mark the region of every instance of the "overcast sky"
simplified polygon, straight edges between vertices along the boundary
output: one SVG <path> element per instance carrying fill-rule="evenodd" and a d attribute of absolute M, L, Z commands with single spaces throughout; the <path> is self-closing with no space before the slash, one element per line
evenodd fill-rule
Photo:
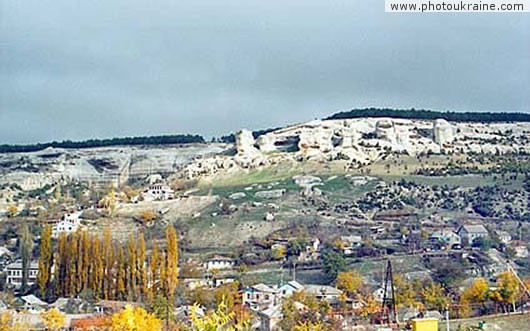
<path fill-rule="evenodd" d="M 425 108 L 439 110 L 513 111 L 530 112 L 530 14 L 408 14 L 384 13 L 384 0 L 312 1 L 254 1 L 104 0 L 86 1 L 64 0 L 0 0 L 0 143 L 25 143 L 41 141 L 134 135 L 197 133 L 207 136 L 220 135 L 243 127 L 257 129 L 319 118 L 338 111 L 361 107 Z"/>

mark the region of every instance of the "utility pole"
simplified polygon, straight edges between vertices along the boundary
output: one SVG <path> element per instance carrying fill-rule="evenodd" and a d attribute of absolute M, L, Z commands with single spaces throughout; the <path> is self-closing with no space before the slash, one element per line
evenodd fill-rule
<path fill-rule="evenodd" d="M 383 300 L 381 310 L 381 318 L 380 323 L 382 326 L 384 318 L 386 317 L 387 324 L 390 325 L 392 319 L 397 323 L 399 323 L 397 310 L 396 305 L 395 293 L 393 281 L 393 274 L 391 262 L 389 259 L 387 262 L 386 272 L 384 280 L 384 284 L 383 291 L 384 289 Z"/>
<path fill-rule="evenodd" d="M 446 309 L 446 331 L 450 331 L 449 316 L 449 307 L 447 304 Z"/>

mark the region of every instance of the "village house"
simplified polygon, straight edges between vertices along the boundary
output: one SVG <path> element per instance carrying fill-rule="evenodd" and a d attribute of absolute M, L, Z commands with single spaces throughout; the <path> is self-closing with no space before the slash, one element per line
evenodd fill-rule
<path fill-rule="evenodd" d="M 437 230 L 431 233 L 429 237 L 429 241 L 435 243 L 443 244 L 449 246 L 449 247 L 453 247 L 453 245 L 460 245 L 461 243 L 461 239 L 459 235 L 453 231 L 449 229 L 440 229 L 442 230 Z"/>
<path fill-rule="evenodd" d="M 259 311 L 258 314 L 260 320 L 259 331 L 269 331 L 278 330 L 279 324 L 283 319 L 282 309 L 281 305 L 275 305 L 277 306 L 272 306 L 262 311 Z"/>
<path fill-rule="evenodd" d="M 304 286 L 296 281 L 293 280 L 283 285 L 279 288 L 279 292 L 282 298 L 290 297 L 291 296 L 296 292 L 298 292 L 304 290 Z"/>
<path fill-rule="evenodd" d="M 80 227 L 81 223 L 80 216 L 82 212 L 76 212 L 74 213 L 68 213 L 63 216 L 61 220 L 54 222 L 49 222 L 52 226 L 52 237 L 58 237 L 62 233 L 66 233 L 66 234 L 74 232 Z"/>
<path fill-rule="evenodd" d="M 496 233 L 500 241 L 505 244 L 508 244 L 512 239 L 511 235 L 506 231 L 497 231 L 497 233 Z"/>
<path fill-rule="evenodd" d="M 353 254 L 356 248 L 360 247 L 362 243 L 362 236 L 352 235 L 350 236 L 342 236 L 341 235 L 340 240 L 342 244 L 342 250 L 343 254 L 348 255 Z"/>
<path fill-rule="evenodd" d="M 262 283 L 260 283 L 246 288 L 243 294 L 243 304 L 248 306 L 252 309 L 256 310 L 260 307 L 275 305 L 279 303 L 279 293 L 278 288 L 271 287 Z"/>
<path fill-rule="evenodd" d="M 489 234 L 488 230 L 482 225 L 463 225 L 458 229 L 457 233 L 460 237 L 462 242 L 471 245 L 478 239 L 481 238 L 486 238 L 490 235 Z"/>
<path fill-rule="evenodd" d="M 24 296 L 23 296 L 17 299 L 22 303 L 21 308 L 21 309 L 26 311 L 33 312 L 38 312 L 43 310 L 47 307 L 48 303 L 44 302 L 32 294 Z"/>
<path fill-rule="evenodd" d="M 300 252 L 299 259 L 299 260 L 304 261 L 312 261 L 317 260 L 320 256 L 320 247 L 321 241 L 317 238 L 315 238 L 311 243 L 310 245 L 306 246 L 304 251 Z"/>
<path fill-rule="evenodd" d="M 321 285 L 316 285 L 308 284 L 310 285 L 305 285 L 305 289 L 304 289 L 307 294 L 313 295 L 318 301 L 325 300 L 332 304 L 337 303 L 340 299 L 342 291 L 336 288 L 331 286 Z"/>
<path fill-rule="evenodd" d="M 217 269 L 228 269 L 232 268 L 236 265 L 236 261 L 233 259 L 228 257 L 222 256 L 215 256 L 212 258 L 207 260 L 203 265 L 205 269 L 209 271 Z"/>
<path fill-rule="evenodd" d="M 22 278 L 23 270 L 21 261 L 16 261 L 6 266 L 5 271 L 6 276 L 7 276 L 6 280 L 6 284 L 18 288 L 22 285 Z M 28 274 L 27 285 L 30 286 L 36 282 L 38 270 L 38 262 L 34 261 L 29 262 Z"/>
<path fill-rule="evenodd" d="M 526 258 L 530 255 L 527 247 L 522 245 L 520 245 L 513 247 L 513 248 L 515 252 L 515 257 L 520 258 Z"/>
<path fill-rule="evenodd" d="M 142 193 L 144 200 L 148 201 L 163 200 L 167 200 L 174 199 L 174 190 L 170 187 L 167 185 L 161 183 L 157 183 L 152 185 L 146 190 Z"/>

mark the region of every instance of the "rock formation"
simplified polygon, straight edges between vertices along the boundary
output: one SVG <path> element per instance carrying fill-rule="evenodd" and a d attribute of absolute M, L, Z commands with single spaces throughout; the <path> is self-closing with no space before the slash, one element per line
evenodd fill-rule
<path fill-rule="evenodd" d="M 454 134 L 453 129 L 450 123 L 443 119 L 436 119 L 433 126 L 434 140 L 437 144 L 442 145 L 453 142 L 454 138 Z"/>
<path fill-rule="evenodd" d="M 299 151 L 299 155 L 306 159 L 320 156 L 333 150 L 333 145 L 332 138 L 333 132 L 325 129 L 321 127 L 316 127 L 312 130 L 308 129 L 303 130 L 299 135 L 299 141 L 298 145 Z"/>
<path fill-rule="evenodd" d="M 395 128 L 394 123 L 391 119 L 381 119 L 376 122 L 376 130 L 375 130 L 377 138 L 381 139 L 395 145 L 397 142 L 397 136 Z"/>
<path fill-rule="evenodd" d="M 243 129 L 236 133 L 236 147 L 237 153 L 234 159 L 236 163 L 245 168 L 255 167 L 264 164 L 266 160 L 260 152 L 255 146 L 255 142 L 254 138 L 252 134 L 249 130 Z"/>
<path fill-rule="evenodd" d="M 268 134 L 263 135 L 259 136 L 256 142 L 259 147 L 259 150 L 263 152 L 272 152 L 277 150 L 276 146 L 275 145 L 275 140 L 273 136 Z"/>

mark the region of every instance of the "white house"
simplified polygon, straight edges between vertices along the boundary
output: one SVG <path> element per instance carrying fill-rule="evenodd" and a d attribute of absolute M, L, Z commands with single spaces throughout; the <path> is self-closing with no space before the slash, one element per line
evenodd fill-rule
<path fill-rule="evenodd" d="M 334 287 L 325 285 L 314 285 L 308 284 L 310 285 L 305 285 L 305 292 L 309 294 L 314 295 L 316 299 L 320 301 L 325 300 L 332 303 L 339 301 L 342 291 Z"/>
<path fill-rule="evenodd" d="M 342 251 L 345 255 L 353 254 L 355 249 L 361 246 L 362 242 L 362 237 L 357 235 L 352 235 L 350 236 L 341 236 L 340 239 L 341 243 L 343 244 Z"/>
<path fill-rule="evenodd" d="M 247 305 L 253 309 L 258 309 L 259 307 L 275 305 L 279 303 L 279 293 L 278 289 L 269 286 L 261 283 L 246 288 L 243 294 L 243 304 Z"/>
<path fill-rule="evenodd" d="M 512 239 L 511 235 L 506 231 L 498 231 L 497 233 L 497 237 L 498 235 L 500 241 L 505 244 L 508 244 Z"/>
<path fill-rule="evenodd" d="M 487 229 L 482 225 L 463 225 L 458 229 L 457 233 L 460 237 L 462 241 L 467 241 L 467 243 L 472 244 L 478 239 L 481 238 L 485 238 L 489 236 L 489 233 Z"/>
<path fill-rule="evenodd" d="M 529 256 L 530 255 L 529 252 L 528 248 L 525 246 L 519 245 L 521 246 L 517 246 L 513 247 L 513 248 L 515 252 L 515 256 L 518 258 L 525 258 Z"/>
<path fill-rule="evenodd" d="M 35 296 L 31 294 L 29 295 L 20 297 L 20 300 L 23 302 L 22 309 L 28 311 L 33 312 L 37 312 L 43 310 L 48 304 L 44 302 Z"/>
<path fill-rule="evenodd" d="M 305 247 L 305 251 L 300 252 L 299 260 L 303 261 L 307 261 L 316 260 L 320 257 L 320 247 L 321 241 L 317 238 L 311 242 L 311 244 Z"/>
<path fill-rule="evenodd" d="M 22 261 L 18 261 L 10 264 L 6 266 L 5 271 L 7 276 L 6 280 L 6 284 L 19 288 L 22 284 Z M 30 286 L 36 282 L 38 270 L 38 262 L 34 261 L 29 262 L 28 274 L 27 285 Z"/>
<path fill-rule="evenodd" d="M 233 259 L 228 257 L 220 256 L 216 256 L 204 262 L 204 267 L 206 270 L 223 269 L 229 269 L 234 267 L 236 263 L 237 262 Z"/>
<path fill-rule="evenodd" d="M 298 292 L 304 290 L 304 285 L 301 284 L 296 281 L 290 281 L 279 288 L 279 292 L 282 298 L 290 297 L 291 296 L 296 292 Z"/>
<path fill-rule="evenodd" d="M 148 201 L 161 200 L 167 200 L 174 199 L 174 190 L 170 187 L 167 185 L 159 183 L 151 185 L 147 190 L 146 190 L 142 193 L 144 200 Z"/>
<path fill-rule="evenodd" d="M 446 244 L 450 246 L 457 244 L 461 244 L 461 239 L 459 235 L 453 231 L 449 229 L 440 229 L 442 230 L 437 230 L 431 233 L 430 237 L 429 235 L 429 240 L 432 242 L 437 242 Z"/>
<path fill-rule="evenodd" d="M 272 306 L 262 311 L 258 312 L 258 316 L 260 320 L 260 325 L 258 331 L 269 331 L 278 330 L 278 327 L 283 318 L 282 308 L 280 304 L 275 306 Z"/>

